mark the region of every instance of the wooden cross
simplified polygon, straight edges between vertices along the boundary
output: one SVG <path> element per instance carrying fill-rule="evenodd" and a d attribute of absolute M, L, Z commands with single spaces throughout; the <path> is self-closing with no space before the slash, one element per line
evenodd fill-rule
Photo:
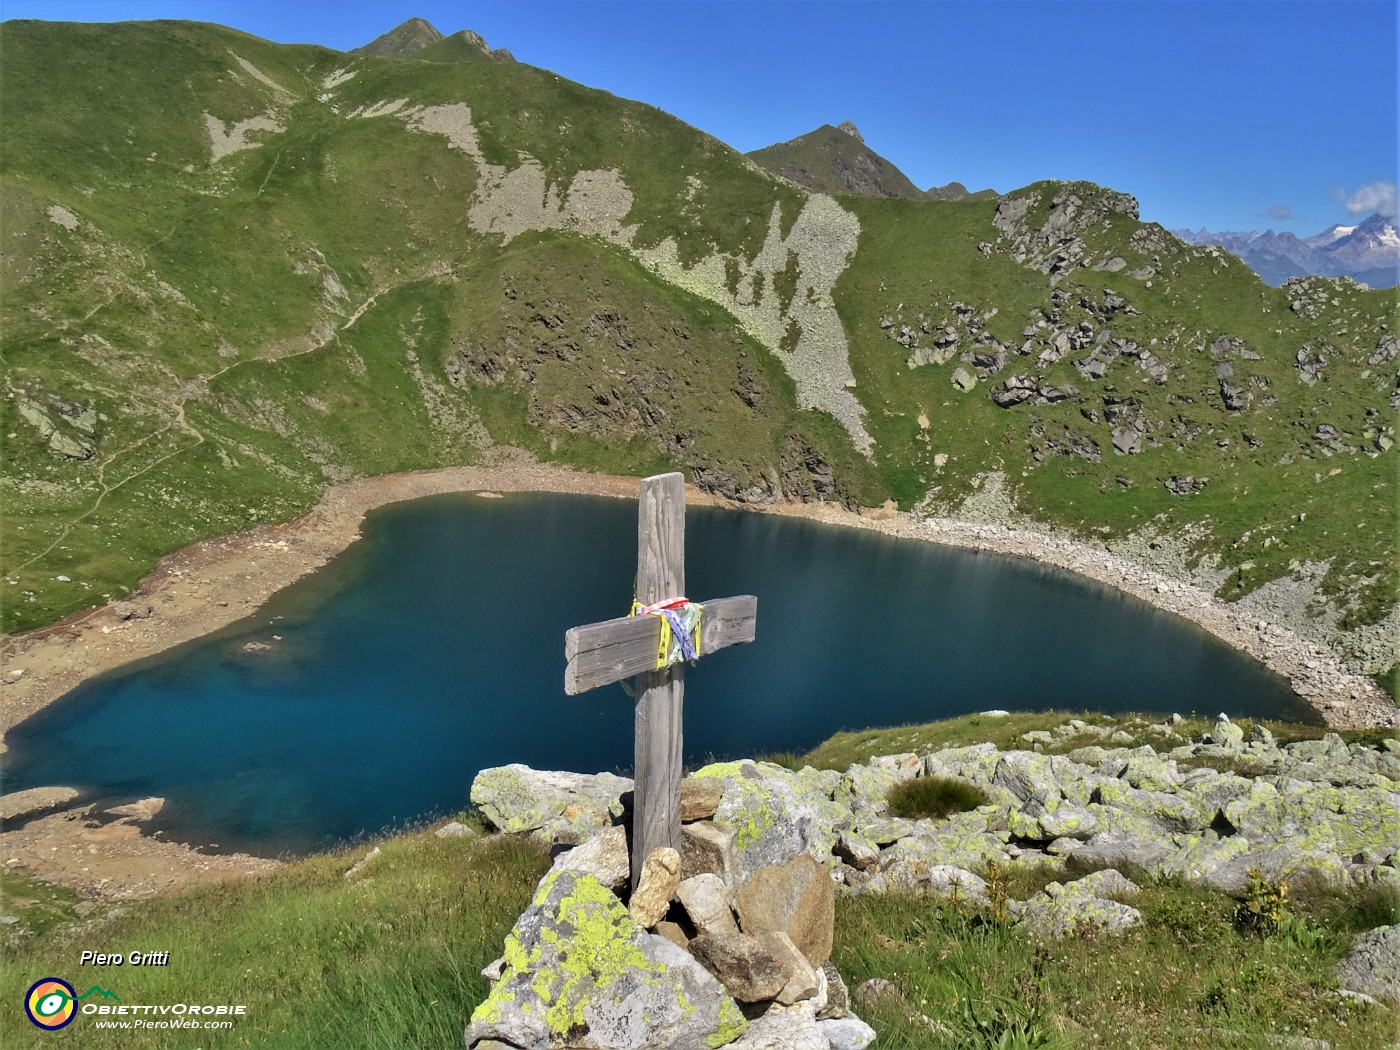
<path fill-rule="evenodd" d="M 680 789 L 682 774 L 682 713 L 684 660 L 656 669 L 663 619 L 654 615 L 619 617 L 566 631 L 565 693 L 571 695 L 628 678 L 635 678 L 635 757 L 631 885 L 635 891 L 645 859 L 655 847 L 681 848 Z M 684 478 L 679 472 L 644 478 L 640 487 L 636 600 L 644 606 L 684 594 Z M 752 595 L 704 601 L 698 652 L 702 655 L 755 639 L 756 598 Z"/>

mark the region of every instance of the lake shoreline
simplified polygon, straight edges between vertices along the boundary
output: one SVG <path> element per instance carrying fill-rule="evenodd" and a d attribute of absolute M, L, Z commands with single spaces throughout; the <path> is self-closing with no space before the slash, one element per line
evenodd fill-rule
<path fill-rule="evenodd" d="M 541 492 L 636 498 L 638 479 L 587 473 L 549 465 L 515 462 L 497 466 L 444 468 L 384 476 L 333 486 L 309 513 L 293 521 L 206 540 L 167 556 L 123 600 L 74 614 L 50 626 L 0 639 L 0 735 L 90 678 L 189 642 L 253 615 L 276 592 L 327 563 L 359 539 L 365 514 L 382 506 L 437 494 Z M 1284 677 L 1327 725 L 1338 729 L 1400 725 L 1400 708 L 1369 678 L 1349 673 L 1336 655 L 1280 626 L 1263 622 L 1195 587 L 1081 543 L 1026 530 L 945 519 L 924 519 L 888 508 L 852 511 L 838 505 L 808 503 L 736 504 L 688 486 L 688 503 L 777 514 L 996 554 L 1025 557 L 1105 584 L 1189 620 Z M 97 880 L 81 879 L 53 857 L 55 841 L 64 842 L 60 823 L 75 829 L 68 846 L 78 849 L 82 821 L 46 814 L 1 835 L 6 858 L 18 858 L 21 870 L 91 892 Z M 185 846 L 141 836 L 136 821 L 124 820 L 123 857 L 146 841 L 161 867 L 208 874 L 210 856 Z M 276 863 L 238 855 L 220 858 L 219 875 L 255 874 Z M 120 864 L 109 864 L 114 890 L 125 881 Z M 98 849 L 94 860 L 106 859 L 106 849 Z M 176 878 L 161 889 L 188 881 Z"/>

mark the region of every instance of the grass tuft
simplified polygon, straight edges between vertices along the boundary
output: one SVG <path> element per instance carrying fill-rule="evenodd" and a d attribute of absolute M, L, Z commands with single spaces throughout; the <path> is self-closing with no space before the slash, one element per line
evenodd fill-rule
<path fill-rule="evenodd" d="M 940 819 L 959 812 L 969 811 L 987 803 L 987 796 L 973 784 L 958 779 L 938 776 L 926 776 L 902 781 L 894 785 L 887 794 L 891 816 L 913 819 Z"/>

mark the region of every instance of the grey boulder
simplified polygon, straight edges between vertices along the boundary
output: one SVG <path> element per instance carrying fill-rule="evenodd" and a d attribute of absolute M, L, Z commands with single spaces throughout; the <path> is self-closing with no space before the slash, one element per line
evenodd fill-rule
<path fill-rule="evenodd" d="M 500 978 L 485 1001 L 474 1012 L 464 1035 L 467 1048 L 494 1041 L 527 1050 L 708 1050 L 735 1040 L 748 1026 L 735 1002 L 703 967 L 684 950 L 662 937 L 647 933 L 631 919 L 615 894 L 590 875 L 556 869 L 543 878 L 532 902 L 507 936 Z"/>

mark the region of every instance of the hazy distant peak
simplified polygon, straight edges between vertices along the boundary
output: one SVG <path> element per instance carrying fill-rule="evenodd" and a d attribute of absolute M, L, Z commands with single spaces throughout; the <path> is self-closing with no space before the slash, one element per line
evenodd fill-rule
<path fill-rule="evenodd" d="M 414 17 L 359 48 L 353 49 L 355 53 L 394 57 L 408 57 L 445 38 L 443 34 L 425 19 Z"/>

